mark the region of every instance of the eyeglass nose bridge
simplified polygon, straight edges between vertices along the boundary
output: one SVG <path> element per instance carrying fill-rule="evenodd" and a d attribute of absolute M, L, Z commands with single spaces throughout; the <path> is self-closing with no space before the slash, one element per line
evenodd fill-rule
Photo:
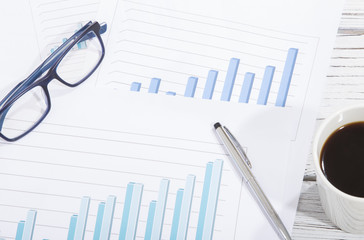
<path fill-rule="evenodd" d="M 44 87 L 44 89 L 48 94 L 49 96 L 48 88 L 48 84 L 54 80 L 57 80 L 64 85 L 68 86 L 69 87 L 75 87 L 79 84 L 76 85 L 73 85 L 68 83 L 65 81 L 58 75 L 56 70 L 59 63 L 56 64 L 49 69 L 48 69 L 46 74 L 38 79 L 32 84 L 30 85 L 34 87 L 34 85 L 39 86 L 37 85 Z M 78 83 L 80 84 L 81 83 L 83 82 Z"/>
<path fill-rule="evenodd" d="M 37 86 L 41 86 L 45 92 L 49 95 L 48 88 L 48 84 L 55 79 L 63 83 L 57 74 L 56 74 L 52 66 L 52 68 L 48 69 L 45 75 L 44 75 L 37 79 L 32 83 L 28 86 L 21 90 L 20 95 L 22 95 L 26 93 L 28 91 Z"/>

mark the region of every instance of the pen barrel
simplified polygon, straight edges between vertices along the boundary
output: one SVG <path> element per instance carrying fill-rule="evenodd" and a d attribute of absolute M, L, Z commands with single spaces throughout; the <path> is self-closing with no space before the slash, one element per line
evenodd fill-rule
<path fill-rule="evenodd" d="M 248 188 L 255 199 L 258 202 L 261 209 L 264 213 L 272 226 L 277 233 L 280 238 L 280 239 L 287 240 L 291 240 L 291 238 L 289 234 L 279 216 L 276 212 L 266 196 L 263 191 L 260 187 L 254 177 L 253 178 L 246 181 Z"/>
<path fill-rule="evenodd" d="M 247 180 L 253 178 L 253 175 L 250 170 L 246 162 L 246 159 L 243 158 L 246 156 L 242 156 L 232 140 L 230 138 L 226 132 L 224 131 L 222 127 L 218 127 L 217 129 L 216 127 L 216 132 L 222 144 L 224 145 L 226 153 L 227 153 L 238 170 L 240 171 L 246 181 Z"/>

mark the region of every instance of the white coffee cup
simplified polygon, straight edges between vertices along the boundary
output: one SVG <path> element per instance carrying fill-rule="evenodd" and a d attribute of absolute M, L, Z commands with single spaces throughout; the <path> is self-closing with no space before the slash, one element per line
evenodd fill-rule
<path fill-rule="evenodd" d="M 337 112 L 323 122 L 316 133 L 313 143 L 313 158 L 318 188 L 322 206 L 329 219 L 337 226 L 343 230 L 350 233 L 364 233 L 364 198 L 353 196 L 343 192 L 330 183 L 322 171 L 320 164 L 320 156 L 322 148 L 327 138 L 337 129 L 342 126 L 353 122 L 364 121 L 364 105 L 357 105 L 359 106 L 348 107 Z M 362 183 L 364 188 L 364 182 Z"/>

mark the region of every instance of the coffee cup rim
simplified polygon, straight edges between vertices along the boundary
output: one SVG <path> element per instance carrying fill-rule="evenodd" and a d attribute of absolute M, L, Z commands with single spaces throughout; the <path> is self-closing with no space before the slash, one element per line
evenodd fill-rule
<path fill-rule="evenodd" d="M 349 199 L 352 201 L 354 201 L 362 203 L 364 202 L 364 197 L 359 197 L 351 195 L 348 194 L 342 191 L 337 188 L 327 179 L 322 170 L 320 164 L 320 156 L 316 156 L 321 154 L 322 149 L 318 149 L 318 146 L 320 138 L 328 124 L 334 120 L 338 115 L 343 114 L 346 112 L 357 109 L 363 109 L 364 111 L 364 104 L 360 104 L 356 105 L 343 108 L 339 110 L 332 114 L 321 123 L 317 131 L 316 132 L 313 142 L 313 153 L 312 151 L 314 163 L 316 175 L 316 177 L 320 177 L 320 178 L 328 188 L 337 194 L 344 198 Z M 329 136 L 328 136 L 324 139 L 326 140 Z"/>

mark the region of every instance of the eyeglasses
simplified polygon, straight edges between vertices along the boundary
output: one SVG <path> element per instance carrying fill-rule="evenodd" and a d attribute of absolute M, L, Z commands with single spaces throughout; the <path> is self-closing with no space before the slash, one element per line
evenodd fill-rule
<path fill-rule="evenodd" d="M 89 22 L 80 29 L 59 47 L 31 74 L 27 78 L 16 85 L 0 102 L 0 137 L 7 141 L 15 141 L 25 136 L 40 124 L 49 112 L 51 107 L 50 94 L 49 96 L 48 85 L 54 78 L 68 87 L 76 87 L 90 77 L 100 64 L 104 57 L 105 51 L 103 42 L 99 34 L 106 32 L 107 25 L 96 22 Z"/>

